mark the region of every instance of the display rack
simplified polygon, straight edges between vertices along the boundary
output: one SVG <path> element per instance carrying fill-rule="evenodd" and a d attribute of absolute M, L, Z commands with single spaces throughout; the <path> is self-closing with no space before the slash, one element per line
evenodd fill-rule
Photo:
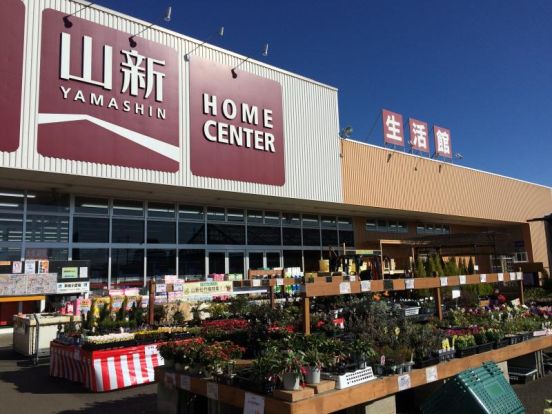
<path fill-rule="evenodd" d="M 418 387 L 433 382 L 451 377 L 467 369 L 478 367 L 484 362 L 491 361 L 498 363 L 523 355 L 538 351 L 552 346 L 552 335 L 534 338 L 517 344 L 467 357 L 456 359 L 427 368 L 415 369 L 407 374 L 384 377 L 365 383 L 340 390 L 334 390 L 323 393 L 295 402 L 288 402 L 269 396 L 260 396 L 265 402 L 264 414 L 295 414 L 330 413 L 367 403 L 395 394 L 403 389 Z M 170 383 L 173 388 L 184 389 L 198 395 L 204 396 L 235 407 L 243 408 L 247 391 L 242 389 L 227 385 L 215 383 L 204 379 L 184 376 L 190 380 L 183 385 L 180 381 L 181 374 L 172 372 L 160 367 L 157 372 L 157 379 L 166 384 Z M 166 376 L 170 377 L 169 381 Z"/>

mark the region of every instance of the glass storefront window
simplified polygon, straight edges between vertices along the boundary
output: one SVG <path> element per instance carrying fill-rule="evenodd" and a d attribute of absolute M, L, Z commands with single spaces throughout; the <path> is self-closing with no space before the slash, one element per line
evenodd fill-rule
<path fill-rule="evenodd" d="M 144 278 L 144 249 L 112 249 L 111 258 L 112 262 L 111 275 L 112 284 L 118 284 L 128 282 L 137 282 L 136 285 L 142 285 Z"/>
<path fill-rule="evenodd" d="M 332 246 L 336 246 L 338 243 L 338 233 L 336 229 L 335 230 L 323 229 L 322 232 L 322 245 L 325 247 Z"/>
<path fill-rule="evenodd" d="M 109 203 L 107 199 L 86 197 L 75 197 L 75 214 L 87 214 L 108 215 L 109 211 Z"/>
<path fill-rule="evenodd" d="M 148 278 L 156 276 L 172 275 L 176 274 L 176 249 L 147 249 L 147 273 Z"/>
<path fill-rule="evenodd" d="M 320 231 L 317 229 L 303 229 L 303 245 L 308 246 L 320 246 Z"/>
<path fill-rule="evenodd" d="M 267 252 L 266 255 L 267 267 L 273 269 L 271 268 L 276 268 L 280 267 L 280 253 L 274 252 Z"/>
<path fill-rule="evenodd" d="M 29 260 L 34 259 L 38 260 L 43 259 L 54 261 L 68 261 L 68 249 L 64 248 L 57 248 L 27 247 L 25 251 L 25 259 Z"/>
<path fill-rule="evenodd" d="M 208 244 L 229 245 L 245 245 L 245 225 L 215 224 L 209 223 L 207 228 L 208 232 Z"/>
<path fill-rule="evenodd" d="M 284 250 L 283 253 L 283 264 L 285 268 L 293 267 L 297 267 L 301 268 L 303 267 L 302 262 L 302 251 L 300 250 Z"/>
<path fill-rule="evenodd" d="M 283 233 L 283 245 L 286 246 L 301 246 L 301 229 L 297 228 L 291 228 L 283 227 L 282 231 Z"/>
<path fill-rule="evenodd" d="M 68 194 L 61 194 L 54 192 L 45 193 L 35 192 L 29 192 L 27 195 L 27 211 L 32 212 L 66 213 L 69 211 L 69 202 L 70 198 Z"/>
<path fill-rule="evenodd" d="M 300 214 L 294 213 L 283 213 L 282 217 L 282 221 L 283 225 L 288 226 L 299 226 L 301 225 L 301 221 Z"/>
<path fill-rule="evenodd" d="M 107 283 L 108 279 L 108 267 L 109 249 L 72 249 L 72 260 L 90 260 L 89 276 L 92 283 Z"/>
<path fill-rule="evenodd" d="M 113 216 L 121 216 L 144 217 L 144 203 L 140 201 L 122 200 L 114 200 L 113 205 Z"/>
<path fill-rule="evenodd" d="M 148 202 L 148 217 L 163 218 L 175 218 L 175 204 L 165 204 Z"/>
<path fill-rule="evenodd" d="M 23 225 L 23 214 L 6 214 L 0 213 L 0 241 L 5 242 L 22 242 Z"/>
<path fill-rule="evenodd" d="M 352 231 L 341 230 L 343 231 L 339 231 L 339 245 L 342 246 L 344 242 L 345 243 L 347 247 L 351 247 L 355 245 L 354 240 L 354 232 Z"/>
<path fill-rule="evenodd" d="M 352 218 L 346 217 L 338 217 L 338 226 L 340 230 L 353 230 L 353 227 Z"/>
<path fill-rule="evenodd" d="M 336 228 L 337 226 L 337 224 L 336 217 L 328 216 L 322 216 L 321 220 L 322 226 L 322 227 L 329 228 Z"/>
<path fill-rule="evenodd" d="M 21 258 L 21 251 L 19 247 L 0 247 L 0 260 L 3 261 L 19 261 Z"/>
<path fill-rule="evenodd" d="M 191 277 L 196 278 L 205 276 L 205 250 L 199 250 L 185 249 L 183 250 L 179 250 L 179 275 Z"/>
<path fill-rule="evenodd" d="M 281 245 L 281 227 L 255 226 L 248 226 L 248 240 L 248 245 Z"/>
<path fill-rule="evenodd" d="M 230 252 L 228 253 L 229 265 L 229 273 L 232 274 L 244 274 L 244 253 L 242 252 Z"/>
<path fill-rule="evenodd" d="M 7 190 L 0 190 L 0 210 L 9 211 L 22 211 L 24 207 L 24 192 L 20 192 Z"/>
<path fill-rule="evenodd" d="M 263 253 L 261 252 L 250 252 L 248 256 L 249 258 L 249 268 L 253 270 L 261 269 L 264 267 L 263 260 Z"/>
<path fill-rule="evenodd" d="M 209 252 L 209 274 L 217 273 L 218 274 L 225 274 L 225 252 Z"/>
<path fill-rule="evenodd" d="M 262 223 L 263 221 L 263 212 L 258 210 L 248 210 L 247 213 L 247 219 L 249 223 Z"/>
<path fill-rule="evenodd" d="M 173 221 L 158 221 L 148 220 L 147 225 L 147 244 L 176 244 L 176 223 Z"/>
<path fill-rule="evenodd" d="M 68 242 L 69 238 L 69 221 L 68 217 L 33 215 L 27 215 L 26 232 L 26 236 L 25 238 L 27 242 Z"/>
<path fill-rule="evenodd" d="M 207 210 L 207 220 L 210 221 L 225 221 L 225 209 L 223 208 L 208 207 Z"/>
<path fill-rule="evenodd" d="M 112 243 L 136 243 L 140 244 L 144 243 L 144 220 L 112 219 Z"/>
<path fill-rule="evenodd" d="M 280 223 L 280 214 L 277 212 L 272 212 L 266 211 L 264 215 L 264 220 L 265 224 L 275 225 L 279 225 Z"/>
<path fill-rule="evenodd" d="M 227 212 L 227 220 L 230 222 L 243 222 L 244 220 L 244 212 L 243 210 L 235 209 L 228 209 Z"/>
<path fill-rule="evenodd" d="M 302 222 L 303 226 L 312 227 L 319 227 L 319 220 L 318 216 L 314 215 L 304 214 L 302 216 Z"/>
<path fill-rule="evenodd" d="M 73 231 L 72 240 L 76 243 L 109 243 L 109 219 L 96 217 L 92 218 L 88 217 L 79 217 L 75 216 L 73 220 Z"/>
<path fill-rule="evenodd" d="M 201 206 L 187 206 L 179 205 L 179 218 L 187 220 L 197 220 L 204 221 L 204 208 Z"/>
<path fill-rule="evenodd" d="M 179 244 L 205 244 L 205 226 L 203 223 L 195 222 L 179 222 Z"/>
<path fill-rule="evenodd" d="M 307 272 L 311 272 L 318 271 L 319 267 L 319 261 L 321 257 L 320 251 L 316 250 L 314 251 L 306 250 L 303 252 L 304 258 L 304 263 L 305 268 L 304 271 Z"/>
<path fill-rule="evenodd" d="M 378 231 L 377 220 L 366 220 L 366 224 L 365 225 L 366 231 L 372 232 L 376 232 Z"/>

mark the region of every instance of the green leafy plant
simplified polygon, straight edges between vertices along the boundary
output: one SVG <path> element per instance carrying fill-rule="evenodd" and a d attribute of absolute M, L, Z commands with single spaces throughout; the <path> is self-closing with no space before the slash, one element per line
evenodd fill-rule
<path fill-rule="evenodd" d="M 453 347 L 458 350 L 463 350 L 471 347 L 476 346 L 476 344 L 474 336 L 470 334 L 465 334 L 467 335 L 462 335 L 454 336 L 453 339 Z"/>

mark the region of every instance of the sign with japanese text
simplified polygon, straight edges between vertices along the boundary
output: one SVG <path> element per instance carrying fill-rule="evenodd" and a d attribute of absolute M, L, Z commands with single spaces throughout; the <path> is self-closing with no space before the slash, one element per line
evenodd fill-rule
<path fill-rule="evenodd" d="M 429 134 L 428 123 L 411 118 L 409 120 L 410 139 L 409 143 L 412 149 L 420 151 L 430 153 L 429 142 Z"/>
<path fill-rule="evenodd" d="M 71 27 L 65 27 L 63 18 L 66 14 L 50 9 L 45 9 L 42 16 L 40 91 L 38 123 L 38 152 L 44 156 L 81 161 L 170 172 L 179 171 L 180 150 L 179 143 L 179 79 L 178 75 L 179 65 L 177 50 L 140 38 L 136 38 L 136 47 L 132 48 L 129 43 L 129 34 L 78 18 L 71 15 Z"/>
<path fill-rule="evenodd" d="M 452 158 L 452 151 L 450 130 L 445 128 L 434 125 L 433 129 L 434 131 L 435 153 L 440 156 L 447 158 Z"/>
<path fill-rule="evenodd" d="M 241 70 L 234 78 L 230 67 L 206 60 L 194 55 L 190 62 L 190 168 L 193 175 L 281 186 L 285 184 L 283 107 L 282 102 L 282 89 L 280 83 Z"/>
<path fill-rule="evenodd" d="M 382 108 L 382 119 L 383 125 L 384 143 L 390 144 L 404 146 L 404 137 L 403 120 L 402 115 L 390 111 Z"/>
<path fill-rule="evenodd" d="M 89 282 L 67 282 L 65 283 L 57 283 L 57 287 L 56 292 L 57 294 L 78 293 L 88 293 L 90 290 Z"/>
<path fill-rule="evenodd" d="M 2 116 L 2 132 L 0 136 L 0 151 L 12 152 L 19 149 L 20 137 L 21 104 L 22 90 L 23 60 L 25 21 L 25 6 L 21 0 L 1 0 L 0 5 L 0 48 L 0 112 Z"/>

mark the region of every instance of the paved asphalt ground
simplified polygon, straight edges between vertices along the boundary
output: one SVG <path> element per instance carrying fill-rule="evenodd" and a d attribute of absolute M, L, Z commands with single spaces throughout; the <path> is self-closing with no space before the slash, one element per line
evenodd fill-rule
<path fill-rule="evenodd" d="M 47 364 L 41 364 L 36 367 L 11 350 L 11 334 L 0 334 L 0 414 L 48 414 L 52 413 L 71 414 L 129 414 L 156 413 L 156 385 L 152 384 L 129 389 L 105 393 L 94 393 L 88 392 L 80 385 L 67 381 L 49 377 L 49 368 Z M 542 414 L 545 405 L 544 399 L 552 399 L 552 374 L 544 378 L 524 385 L 514 385 L 514 389 L 526 408 L 528 414 Z"/>

